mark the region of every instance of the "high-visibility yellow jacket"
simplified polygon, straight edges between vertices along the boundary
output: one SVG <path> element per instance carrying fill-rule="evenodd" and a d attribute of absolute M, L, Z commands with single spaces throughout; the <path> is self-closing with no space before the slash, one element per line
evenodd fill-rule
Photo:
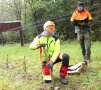
<path fill-rule="evenodd" d="M 30 47 L 29 48 L 34 50 L 35 49 L 39 46 L 36 45 L 43 43 L 47 44 L 45 48 L 46 50 L 46 52 L 48 56 L 49 60 L 53 61 L 51 62 L 55 62 L 55 61 L 57 58 L 60 52 L 60 39 L 57 37 L 55 36 L 51 37 L 53 36 L 48 36 L 38 35 L 30 45 Z M 41 56 L 44 61 L 45 61 L 46 57 L 44 50 L 43 52 L 43 47 L 42 50 L 42 55 Z"/>

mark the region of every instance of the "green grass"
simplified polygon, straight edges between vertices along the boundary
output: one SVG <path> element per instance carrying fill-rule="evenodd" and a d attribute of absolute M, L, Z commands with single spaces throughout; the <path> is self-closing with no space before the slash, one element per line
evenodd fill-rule
<path fill-rule="evenodd" d="M 41 66 L 41 62 L 39 56 L 39 50 L 35 50 L 35 51 L 29 49 L 29 44 L 27 44 L 23 47 L 20 46 L 20 44 L 12 44 L 7 45 L 3 46 L 5 47 L 0 46 L 0 90 L 37 90 L 36 88 L 42 87 L 43 86 L 42 81 Z M 80 73 L 82 74 L 78 75 L 69 75 L 67 76 L 69 83 L 68 85 L 64 86 L 60 85 L 63 89 L 64 90 L 101 90 L 101 51 L 101 42 L 92 42 L 92 46 L 91 51 L 92 51 L 91 58 L 91 62 L 87 70 Z M 70 42 L 66 41 L 68 42 L 63 42 L 61 45 L 61 52 L 65 52 L 69 54 L 70 56 L 70 64 L 75 64 L 80 62 L 82 58 L 81 50 L 79 44 L 76 42 Z M 56 84 L 58 84 L 59 80 L 59 68 L 60 64 L 58 64 L 54 66 L 54 76 Z M 24 59 L 24 55 L 25 57 L 27 71 L 27 75 L 24 71 L 24 65 L 23 63 Z M 7 68 L 7 57 L 8 59 L 8 67 L 10 68 Z"/>

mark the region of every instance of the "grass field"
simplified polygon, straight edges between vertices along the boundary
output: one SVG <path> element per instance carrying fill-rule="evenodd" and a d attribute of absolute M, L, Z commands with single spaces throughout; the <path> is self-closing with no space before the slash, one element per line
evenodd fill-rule
<path fill-rule="evenodd" d="M 42 87 L 43 83 L 42 82 L 41 65 L 41 62 L 39 56 L 39 50 L 35 50 L 35 51 L 29 49 L 29 44 L 27 44 L 23 47 L 20 46 L 20 44 L 8 44 L 10 45 L 5 45 L 3 48 L 0 44 L 0 90 L 37 90 L 37 88 Z M 101 42 L 92 42 L 92 46 L 91 51 L 92 51 L 91 58 L 91 62 L 87 70 L 80 73 L 82 74 L 78 75 L 68 75 L 67 78 L 69 82 L 69 84 L 65 86 L 60 85 L 62 89 L 63 90 L 101 90 Z M 69 54 L 70 56 L 70 64 L 75 64 L 80 62 L 82 58 L 81 50 L 79 44 L 76 42 L 65 42 L 61 44 L 61 52 L 65 52 Z M 60 63 L 54 66 L 54 73 L 55 83 L 58 84 L 59 82 L 59 69 Z M 24 65 L 24 60 L 27 63 L 25 64 Z"/>

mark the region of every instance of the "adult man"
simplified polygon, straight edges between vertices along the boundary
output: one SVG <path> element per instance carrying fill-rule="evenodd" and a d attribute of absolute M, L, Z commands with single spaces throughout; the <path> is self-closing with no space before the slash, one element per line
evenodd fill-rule
<path fill-rule="evenodd" d="M 44 31 L 34 39 L 34 41 L 30 44 L 30 48 L 34 50 L 35 49 L 40 48 L 40 54 L 42 61 L 42 70 L 43 78 L 45 81 L 45 83 L 50 83 L 52 80 L 52 75 L 51 77 L 52 73 L 53 65 L 59 62 L 62 62 L 62 64 L 60 68 L 60 82 L 65 85 L 66 84 L 68 84 L 68 82 L 66 78 L 65 78 L 67 74 L 68 70 L 69 62 L 69 55 L 65 53 L 60 53 L 60 40 L 57 36 L 53 35 L 55 31 L 55 25 L 52 21 L 49 21 L 45 22 L 45 23 L 43 27 Z"/>
<path fill-rule="evenodd" d="M 84 3 L 83 2 L 79 2 L 78 5 L 77 9 L 75 10 L 71 18 L 71 23 L 72 21 L 75 27 L 75 33 L 77 33 L 77 37 L 80 43 L 80 44 L 82 51 L 83 56 L 83 60 L 86 60 L 88 63 L 90 60 L 91 49 L 90 51 L 91 47 L 90 34 L 91 25 L 92 21 L 92 17 L 88 11 L 87 10 L 86 8 L 85 10 Z"/>

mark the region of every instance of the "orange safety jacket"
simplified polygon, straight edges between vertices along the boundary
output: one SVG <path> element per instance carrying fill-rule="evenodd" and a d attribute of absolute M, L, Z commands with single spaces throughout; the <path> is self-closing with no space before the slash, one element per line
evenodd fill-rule
<path fill-rule="evenodd" d="M 84 28 L 89 27 L 89 26 L 88 22 L 92 20 L 92 17 L 90 13 L 85 9 L 81 12 L 77 12 L 79 11 L 76 9 L 73 14 L 70 21 L 73 21 L 75 26 L 80 26 Z"/>

